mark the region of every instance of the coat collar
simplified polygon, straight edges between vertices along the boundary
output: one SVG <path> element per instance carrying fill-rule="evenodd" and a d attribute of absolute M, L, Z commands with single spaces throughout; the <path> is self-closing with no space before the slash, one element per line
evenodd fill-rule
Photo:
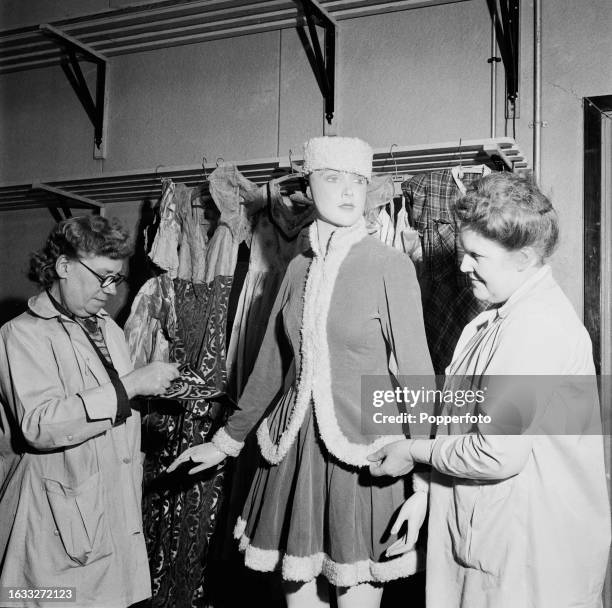
<path fill-rule="evenodd" d="M 310 225 L 308 235 L 312 251 L 317 258 L 321 257 L 326 258 L 331 255 L 341 252 L 345 255 L 348 248 L 368 235 L 366 228 L 365 218 L 361 216 L 356 223 L 350 226 L 344 227 L 338 227 L 331 235 L 324 250 L 320 247 L 316 220 Z"/>
<path fill-rule="evenodd" d="M 532 276 L 523 283 L 497 311 L 498 316 L 504 318 L 509 314 L 516 305 L 527 297 L 535 290 L 545 286 L 552 281 L 552 274 L 550 266 L 545 264 Z"/>
<path fill-rule="evenodd" d="M 58 318 L 67 321 L 74 321 L 69 317 L 60 313 L 54 306 L 46 292 L 42 291 L 41 293 L 31 297 L 28 301 L 28 308 L 37 316 L 45 319 Z M 105 310 L 101 309 L 95 316 L 102 319 L 109 317 L 109 315 Z"/>

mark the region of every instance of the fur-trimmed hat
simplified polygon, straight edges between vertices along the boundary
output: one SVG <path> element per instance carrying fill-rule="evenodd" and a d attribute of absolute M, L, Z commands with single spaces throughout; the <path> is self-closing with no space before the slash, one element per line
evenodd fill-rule
<path fill-rule="evenodd" d="M 316 170 L 323 169 L 330 169 L 362 175 L 369 181 L 371 181 L 373 152 L 371 147 L 365 142 L 358 138 L 330 136 L 312 138 L 304 144 L 303 163 L 303 173 L 309 174 Z"/>

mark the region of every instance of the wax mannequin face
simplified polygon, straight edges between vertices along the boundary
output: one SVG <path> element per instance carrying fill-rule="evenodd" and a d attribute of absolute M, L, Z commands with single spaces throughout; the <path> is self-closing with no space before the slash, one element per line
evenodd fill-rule
<path fill-rule="evenodd" d="M 309 181 L 312 196 L 317 212 L 318 218 L 335 226 L 344 227 L 353 225 L 363 216 L 366 200 L 367 182 L 366 178 L 357 174 L 342 172 L 331 169 L 321 169 L 310 174 Z"/>

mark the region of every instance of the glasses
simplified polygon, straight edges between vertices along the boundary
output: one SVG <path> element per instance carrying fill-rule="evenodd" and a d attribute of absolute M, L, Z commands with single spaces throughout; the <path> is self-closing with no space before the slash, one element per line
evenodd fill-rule
<path fill-rule="evenodd" d="M 76 261 L 91 272 L 98 280 L 100 284 L 100 288 L 104 289 L 114 284 L 118 285 L 125 281 L 126 277 L 119 273 L 115 275 L 111 274 L 106 276 L 101 276 L 87 265 L 77 258 Z"/>

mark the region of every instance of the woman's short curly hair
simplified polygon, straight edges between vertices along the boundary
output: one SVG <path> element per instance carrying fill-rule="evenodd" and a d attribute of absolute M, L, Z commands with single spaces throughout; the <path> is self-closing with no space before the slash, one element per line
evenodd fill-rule
<path fill-rule="evenodd" d="M 55 270 L 55 265 L 58 258 L 63 255 L 73 259 L 83 256 L 103 256 L 113 259 L 125 259 L 133 253 L 133 244 L 129 233 L 120 223 L 117 219 L 108 220 L 98 215 L 89 215 L 70 218 L 60 222 L 53 229 L 49 235 L 44 247 L 39 251 L 31 255 L 28 277 L 47 290 L 58 277 Z"/>
<path fill-rule="evenodd" d="M 533 247 L 543 259 L 549 257 L 554 250 L 558 240 L 559 232 L 557 214 L 549 200 L 538 188 L 531 179 L 521 177 L 517 174 L 500 172 L 491 174 L 478 181 L 457 204 L 456 213 L 462 229 L 470 229 L 483 236 L 495 241 L 510 251 L 529 246 Z"/>

